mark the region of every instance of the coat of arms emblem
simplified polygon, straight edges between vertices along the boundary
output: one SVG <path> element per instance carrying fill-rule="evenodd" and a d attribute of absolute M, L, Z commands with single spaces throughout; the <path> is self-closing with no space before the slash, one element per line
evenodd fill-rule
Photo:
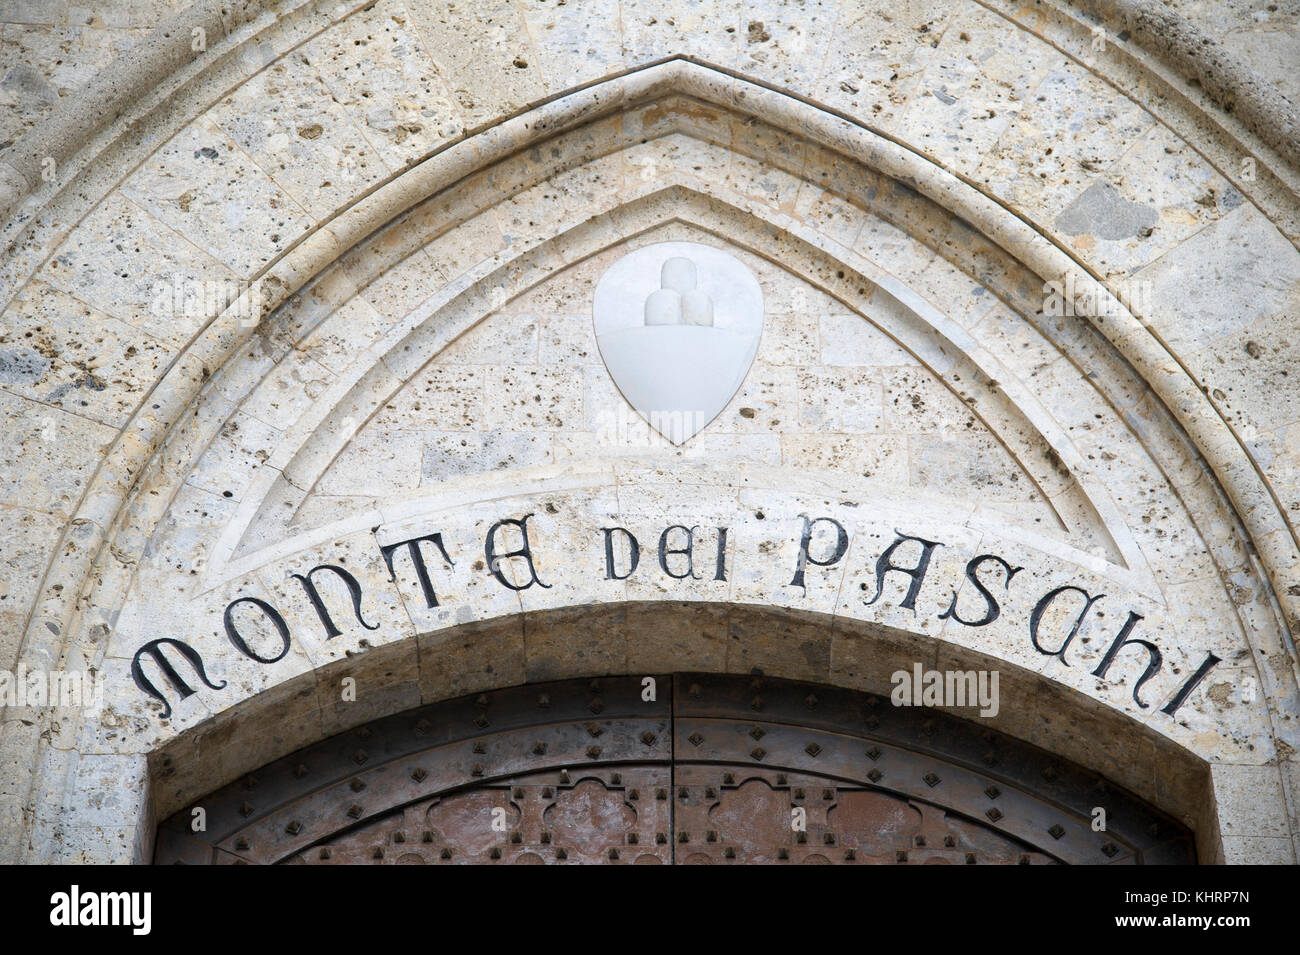
<path fill-rule="evenodd" d="M 716 248 L 692 242 L 665 242 L 634 250 L 610 267 L 596 285 L 593 310 L 596 340 L 605 366 L 625 399 L 658 433 L 680 446 L 710 423 L 740 389 L 757 353 L 763 322 L 762 291 L 753 273 L 735 257 Z"/>

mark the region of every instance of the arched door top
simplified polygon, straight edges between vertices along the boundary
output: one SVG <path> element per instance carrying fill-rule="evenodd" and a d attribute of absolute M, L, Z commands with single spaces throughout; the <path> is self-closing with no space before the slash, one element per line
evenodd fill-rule
<path fill-rule="evenodd" d="M 894 706 L 885 698 L 846 689 L 750 675 L 685 674 L 587 679 L 531 684 L 458 698 L 374 721 L 264 766 L 177 813 L 159 829 L 155 862 L 197 864 L 577 863 L 1146 864 L 1195 862 L 1190 831 L 1096 774 L 995 731 L 940 713 Z M 201 808 L 207 830 L 196 834 L 192 822 Z"/>

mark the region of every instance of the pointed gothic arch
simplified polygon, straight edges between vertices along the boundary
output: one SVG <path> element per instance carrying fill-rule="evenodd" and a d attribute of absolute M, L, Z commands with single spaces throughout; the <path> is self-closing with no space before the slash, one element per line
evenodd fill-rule
<path fill-rule="evenodd" d="M 905 145 L 815 104 L 723 70 L 679 58 L 579 88 L 455 143 L 362 196 L 286 250 L 259 277 L 269 294 L 266 322 L 248 324 L 246 303 L 237 303 L 203 329 L 165 374 L 108 455 L 64 537 L 66 556 L 47 584 L 63 584 L 32 618 L 25 649 L 31 659 L 65 659 L 80 655 L 108 668 L 130 659 L 136 645 L 95 645 L 96 612 L 126 605 L 147 547 L 167 520 L 188 477 L 220 439 L 228 406 L 260 384 L 258 367 L 299 347 L 313 329 L 300 306 L 346 266 L 385 274 L 395 263 L 385 241 L 421 249 L 433 232 L 405 227 L 439 211 L 439 201 L 472 209 L 485 190 L 499 202 L 523 188 L 517 181 L 503 188 L 491 178 L 561 136 L 576 140 L 667 103 L 700 104 L 731 127 L 760 123 L 771 139 L 757 138 L 738 154 L 797 179 L 804 161 L 791 153 L 818 149 L 826 172 L 850 160 L 896 194 L 918 219 L 937 210 L 950 218 L 948 228 L 930 233 L 935 252 L 963 264 L 1004 264 L 1037 281 L 1073 274 L 1077 296 L 1095 305 L 1088 336 L 1073 361 L 1113 349 L 1114 363 L 1155 398 L 1142 414 L 1116 408 L 1116 418 L 1141 431 L 1142 444 L 1171 488 L 1166 492 L 1189 512 L 1224 578 L 1231 578 L 1254 540 L 1266 577 L 1283 581 L 1297 564 L 1295 541 L 1269 492 L 1237 441 L 1188 376 L 1171 367 L 1163 344 L 1075 257 L 972 181 L 949 173 Z M 1037 411 L 1033 395 L 997 378 L 988 350 L 913 290 L 817 230 L 780 219 L 780 210 L 721 196 L 701 182 L 684 181 L 603 207 L 602 215 L 657 202 L 691 208 L 696 225 L 748 223 L 755 233 L 752 249 L 773 260 L 785 253 L 805 264 L 799 274 L 841 302 L 851 302 L 868 283 L 896 308 L 941 337 L 1009 398 L 1008 407 L 1034 428 L 1026 443 L 1041 440 L 1076 480 L 1083 472 L 1082 456 L 1071 453 L 1072 439 Z M 305 494 L 338 453 L 343 403 L 361 394 L 372 404 L 353 402 L 348 411 L 367 419 L 386 394 L 366 388 L 366 370 L 416 343 L 416 368 L 436 356 L 438 344 L 456 337 L 430 321 L 438 309 L 421 305 L 409 328 L 389 333 L 390 347 L 304 417 L 298 444 L 281 446 L 257 493 L 281 508 L 276 481 L 288 472 Z M 1079 495 L 1060 491 L 1076 516 L 1095 511 L 1134 594 L 1143 593 L 1144 558 L 1123 532 L 1123 520 L 1084 474 Z M 145 749 L 122 754 L 122 765 L 146 787 L 158 787 L 159 755 L 179 739 L 194 745 L 208 716 L 220 716 L 221 701 L 187 719 L 185 729 L 145 730 Z M 495 301 L 481 289 L 512 279 L 518 251 L 485 257 L 482 272 L 452 276 L 440 290 L 446 300 L 479 298 L 463 317 L 467 325 L 482 319 Z M 239 573 L 304 552 L 355 528 L 331 525 L 313 538 L 274 541 Z M 291 694 L 291 679 L 240 678 L 246 716 Z M 242 529 L 233 522 L 205 544 L 218 584 L 224 567 L 239 560 Z M 221 761 L 207 781 L 226 782 L 291 743 L 286 740 Z M 669 107 L 663 134 L 708 140 L 708 120 Z M 1030 308 L 1038 290 L 990 276 L 987 284 L 1015 310 Z M 1285 627 L 1255 616 L 1241 633 L 1285 646 Z M 575 223 L 565 237 L 592 232 L 590 255 L 628 237 L 595 235 L 595 228 Z M 615 136 L 575 155 L 585 162 L 615 153 Z M 564 159 L 521 175 L 545 178 L 566 172 Z M 200 790 L 177 791 L 157 805 L 165 813 Z M 131 717 L 143 724 L 153 716 L 143 704 Z M 525 252 L 546 256 L 545 238 Z M 260 504 L 243 515 L 244 526 L 261 511 Z"/>

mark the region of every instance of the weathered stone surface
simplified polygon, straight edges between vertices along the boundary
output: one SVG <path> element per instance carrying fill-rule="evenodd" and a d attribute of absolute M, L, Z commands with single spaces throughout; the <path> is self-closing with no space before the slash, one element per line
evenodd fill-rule
<path fill-rule="evenodd" d="M 1299 258 L 1291 76 L 1266 54 L 1295 46 L 1293 15 L 1192 2 L 1129 5 L 1126 31 L 1102 3 L 1103 45 L 1061 4 L 692 3 L 274 3 L 254 25 L 244 4 L 219 23 L 197 8 L 151 37 L 145 33 L 181 5 L 163 0 L 113 12 L 26 2 L 0 14 L 0 408 L 12 427 L 0 465 L 0 668 L 26 661 L 105 674 L 103 710 L 0 717 L 0 859 L 131 862 L 147 850 L 150 793 L 168 810 L 304 744 L 414 705 L 533 680 L 689 668 L 770 674 L 886 692 L 893 665 L 1005 667 L 1003 729 L 1090 765 L 1220 840 L 1200 847 L 1203 860 L 1293 862 L 1299 833 L 1294 764 L 1300 733 L 1293 641 L 1300 628 Z M 716 421 L 679 448 L 665 442 L 625 403 L 601 358 L 591 319 L 595 284 L 619 256 L 664 240 L 703 243 L 741 259 L 763 287 L 765 323 L 752 369 Z M 1065 653 L 1034 645 L 1034 601 L 1059 586 L 1101 595 Z M 186 641 L 209 668 L 181 694 L 152 659 L 142 663 L 164 705 L 131 676 L 142 646 L 163 637 Z M 1003 613 L 985 628 L 958 621 L 982 603 L 966 562 L 985 553 L 1019 569 L 1006 586 L 983 567 Z M 1163 656 L 1160 675 L 1140 688 L 1142 644 L 1101 665 L 1129 612 Z M 904 605 L 920 540 L 937 547 L 914 606 Z M 1171 715 L 1161 711 L 1210 652 L 1220 661 Z M 603 545 L 614 527 L 639 541 L 636 572 Z M 1070 615 L 1057 605 L 1038 622 L 1049 647 L 1069 633 Z M 382 548 L 439 531 L 421 545 L 436 606 L 409 551 Z M 192 63 L 191 18 L 221 55 Z M 1169 61 L 1193 66 L 1201 88 L 1169 85 Z M 802 583 L 795 582 L 805 522 L 817 519 Z M 183 774 L 163 775 L 160 753 L 190 754 Z M 309 574 L 339 632 L 332 635 L 301 576 Z M 848 529 L 845 553 L 820 564 L 836 545 L 830 517 Z M 1175 750 L 1196 762 L 1195 781 L 1172 773 Z M 173 291 L 193 283 L 207 300 L 192 309 Z M 265 307 L 230 308 L 255 283 Z M 252 597 L 284 613 L 282 636 Z"/>

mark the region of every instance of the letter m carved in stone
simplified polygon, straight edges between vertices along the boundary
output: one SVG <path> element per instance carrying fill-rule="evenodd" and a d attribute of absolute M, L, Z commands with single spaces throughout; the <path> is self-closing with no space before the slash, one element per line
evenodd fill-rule
<path fill-rule="evenodd" d="M 219 685 L 210 681 L 205 671 L 201 655 L 193 648 L 182 641 L 172 638 L 161 638 L 141 646 L 132 659 L 131 674 L 137 686 L 145 693 L 163 703 L 164 709 L 161 717 L 167 719 L 172 713 L 171 704 L 145 673 L 141 658 L 147 655 L 152 659 L 167 681 L 183 700 L 196 692 L 180 674 L 164 652 L 164 647 L 171 646 L 193 669 L 201 681 L 211 689 L 222 689 L 228 684 L 223 680 Z"/>

